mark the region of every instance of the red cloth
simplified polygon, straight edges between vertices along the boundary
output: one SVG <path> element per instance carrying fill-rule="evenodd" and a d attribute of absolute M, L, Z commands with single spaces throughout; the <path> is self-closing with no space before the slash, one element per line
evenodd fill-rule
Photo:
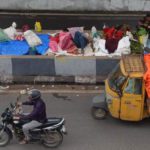
<path fill-rule="evenodd" d="M 57 52 L 59 48 L 63 50 L 65 50 L 69 53 L 71 53 L 76 54 L 77 52 L 77 48 L 74 43 L 72 39 L 72 37 L 70 33 L 69 32 L 65 32 L 61 31 L 59 34 L 54 37 L 50 37 L 50 41 L 49 46 L 52 50 L 53 52 Z"/>
<path fill-rule="evenodd" d="M 123 31 L 121 30 L 117 30 L 113 27 L 111 28 L 104 28 L 103 31 L 105 35 L 106 39 L 106 43 L 105 45 L 106 49 L 110 52 L 108 53 L 112 53 L 117 49 L 119 40 L 123 37 Z"/>
<path fill-rule="evenodd" d="M 145 86 L 148 97 L 149 99 L 150 97 L 150 54 L 146 54 L 145 56 L 144 54 L 144 60 L 146 67 L 147 70 L 146 71 L 144 75 Z"/>
<path fill-rule="evenodd" d="M 49 45 L 50 49 L 54 52 L 57 52 L 59 48 L 58 47 L 58 43 L 55 41 L 50 41 Z"/>
<path fill-rule="evenodd" d="M 103 31 L 107 39 L 108 38 L 113 38 L 114 32 L 115 32 L 115 28 L 113 27 L 111 28 L 104 28 Z"/>
<path fill-rule="evenodd" d="M 66 50 L 70 48 L 71 47 L 73 43 L 71 39 L 72 39 L 71 36 L 72 35 L 68 32 L 60 32 L 59 37 L 60 41 L 59 44 L 63 51 L 64 50 L 66 49 Z"/>
<path fill-rule="evenodd" d="M 117 39 L 121 39 L 123 36 L 123 31 L 121 30 L 117 30 L 113 27 L 111 28 L 104 28 L 103 31 L 106 37 L 106 39 L 109 38 L 110 39 L 114 38 Z"/>
<path fill-rule="evenodd" d="M 111 38 L 110 38 L 106 39 L 106 41 L 105 46 L 109 53 L 114 53 L 115 49 L 116 50 L 118 46 L 119 39 Z"/>
<path fill-rule="evenodd" d="M 59 34 L 55 36 L 53 37 L 54 36 L 50 36 L 50 40 L 52 41 L 56 41 L 54 42 L 59 43 Z"/>
<path fill-rule="evenodd" d="M 25 39 L 23 35 L 19 34 L 21 35 L 16 35 L 15 38 L 15 40 L 22 41 Z"/>
<path fill-rule="evenodd" d="M 59 35 L 58 33 L 55 37 L 51 36 L 50 37 L 50 41 L 49 45 L 50 49 L 54 52 L 57 52 L 59 48 L 58 46 L 59 40 Z"/>

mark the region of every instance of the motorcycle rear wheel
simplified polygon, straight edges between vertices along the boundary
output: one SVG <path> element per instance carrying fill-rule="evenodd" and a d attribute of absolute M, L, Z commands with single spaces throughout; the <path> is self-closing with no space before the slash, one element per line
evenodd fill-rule
<path fill-rule="evenodd" d="M 45 136 L 44 140 L 43 141 L 43 145 L 50 148 L 55 148 L 61 145 L 63 141 L 63 136 L 61 132 L 57 131 L 51 131 L 47 132 L 47 134 Z"/>

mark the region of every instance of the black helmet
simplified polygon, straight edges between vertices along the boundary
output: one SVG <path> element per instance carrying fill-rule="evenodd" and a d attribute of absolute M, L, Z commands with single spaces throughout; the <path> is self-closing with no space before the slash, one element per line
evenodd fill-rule
<path fill-rule="evenodd" d="M 31 100 L 35 100 L 41 97 L 41 92 L 40 91 L 36 89 L 33 89 L 29 91 L 28 92 L 29 97 Z"/>

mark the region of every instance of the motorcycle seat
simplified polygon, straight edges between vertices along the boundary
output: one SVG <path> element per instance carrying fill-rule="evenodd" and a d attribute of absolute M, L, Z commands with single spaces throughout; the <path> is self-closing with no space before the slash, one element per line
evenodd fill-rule
<path fill-rule="evenodd" d="M 44 124 L 50 124 L 48 125 L 53 124 L 51 125 L 56 124 L 57 124 L 62 121 L 62 118 L 47 118 L 47 122 Z"/>
<path fill-rule="evenodd" d="M 55 125 L 61 122 L 62 120 L 62 118 L 47 118 L 47 122 L 38 127 L 39 128 L 44 128 Z"/>

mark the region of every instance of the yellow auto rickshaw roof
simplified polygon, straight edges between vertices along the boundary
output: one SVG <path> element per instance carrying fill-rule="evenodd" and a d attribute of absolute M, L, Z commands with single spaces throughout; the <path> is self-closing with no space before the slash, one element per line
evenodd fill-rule
<path fill-rule="evenodd" d="M 125 76 L 134 77 L 132 78 L 139 77 L 143 77 L 145 71 L 144 68 L 143 56 L 139 55 L 123 55 L 121 60 L 120 63 L 120 67 L 123 74 Z"/>

